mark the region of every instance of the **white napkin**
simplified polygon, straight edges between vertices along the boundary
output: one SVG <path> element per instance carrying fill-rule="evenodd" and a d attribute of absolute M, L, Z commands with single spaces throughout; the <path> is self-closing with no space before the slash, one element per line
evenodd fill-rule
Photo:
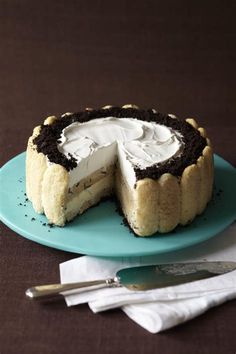
<path fill-rule="evenodd" d="M 119 307 L 133 320 L 151 333 L 156 333 L 172 327 L 191 319 L 201 314 L 210 308 L 231 299 L 236 298 L 236 270 L 223 275 L 190 283 L 165 288 L 146 291 L 130 291 L 123 287 L 117 288 L 107 288 L 89 291 L 77 292 L 72 292 L 65 294 L 65 299 L 68 306 L 78 305 L 86 302 L 94 313 L 110 309 Z M 102 279 L 113 277 L 119 269 L 134 266 L 152 264 L 171 263 L 175 262 L 210 261 L 218 260 L 225 261 L 236 261 L 236 224 L 230 226 L 227 230 L 208 241 L 203 244 L 180 251 L 166 254 L 149 257 L 139 257 L 112 259 L 87 256 L 80 257 L 60 264 L 60 269 L 61 283 Z"/>

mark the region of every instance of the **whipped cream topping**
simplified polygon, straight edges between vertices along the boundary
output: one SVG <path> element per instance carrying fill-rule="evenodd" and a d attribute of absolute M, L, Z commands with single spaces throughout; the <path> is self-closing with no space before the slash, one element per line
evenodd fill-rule
<path fill-rule="evenodd" d="M 114 163 L 118 159 L 122 173 L 129 185 L 133 187 L 136 182 L 134 167 L 142 169 L 156 164 L 160 164 L 173 157 L 180 154 L 183 148 L 182 138 L 181 134 L 168 127 L 151 122 L 144 121 L 133 118 L 121 118 L 108 117 L 104 118 L 94 119 L 84 123 L 75 122 L 65 128 L 62 132 L 58 146 L 59 151 L 69 158 L 72 156 L 77 160 L 77 167 L 69 172 L 70 176 L 69 188 L 100 168 L 105 168 Z"/>

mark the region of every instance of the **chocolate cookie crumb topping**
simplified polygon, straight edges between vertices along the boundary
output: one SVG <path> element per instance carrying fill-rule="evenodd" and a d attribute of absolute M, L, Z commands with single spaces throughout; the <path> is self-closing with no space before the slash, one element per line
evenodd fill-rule
<path fill-rule="evenodd" d="M 180 156 L 174 157 L 165 162 L 160 164 L 156 164 L 145 169 L 141 169 L 137 167 L 134 168 L 137 180 L 138 180 L 148 177 L 154 179 L 158 179 L 163 173 L 170 173 L 175 176 L 180 176 L 186 167 L 192 164 L 194 164 L 201 155 L 204 148 L 207 144 L 206 139 L 200 135 L 199 131 L 193 128 L 190 124 L 183 120 L 173 118 L 168 115 L 157 112 L 150 109 L 146 110 L 140 109 L 113 107 L 112 108 L 96 110 L 88 110 L 63 116 L 59 119 L 54 121 L 51 125 L 41 125 L 41 130 L 39 135 L 35 138 L 33 142 L 36 146 L 38 152 L 44 153 L 48 158 L 50 162 L 62 165 L 67 171 L 71 170 L 77 166 L 77 161 L 72 155 L 68 158 L 58 151 L 57 145 L 61 135 L 62 130 L 69 125 L 75 122 L 83 123 L 95 119 L 108 117 L 125 118 L 134 118 L 149 122 L 153 122 L 171 128 L 180 133 L 183 137 L 183 151 Z"/>

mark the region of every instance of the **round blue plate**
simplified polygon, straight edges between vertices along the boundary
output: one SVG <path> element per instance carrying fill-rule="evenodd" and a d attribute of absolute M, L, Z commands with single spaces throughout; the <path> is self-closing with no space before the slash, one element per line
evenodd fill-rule
<path fill-rule="evenodd" d="M 193 223 L 186 227 L 177 227 L 174 232 L 164 235 L 158 234 L 149 238 L 135 237 L 122 222 L 122 217 L 117 213 L 115 204 L 111 201 L 103 202 L 99 205 L 90 209 L 63 228 L 50 226 L 45 216 L 35 213 L 25 193 L 25 153 L 21 153 L 3 166 L 0 172 L 1 183 L 0 194 L 0 216 L 3 222 L 18 234 L 38 243 L 51 247 L 71 252 L 91 255 L 112 257 L 153 255 L 180 249 L 197 244 L 212 237 L 224 229 L 234 221 L 236 214 L 236 189 L 232 187 L 236 184 L 236 169 L 220 157 L 215 154 L 215 185 L 214 196 L 203 215 L 197 217 Z"/>

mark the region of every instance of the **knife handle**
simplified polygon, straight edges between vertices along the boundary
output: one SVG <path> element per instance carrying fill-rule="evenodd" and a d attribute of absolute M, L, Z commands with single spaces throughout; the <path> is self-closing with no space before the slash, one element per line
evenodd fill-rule
<path fill-rule="evenodd" d="M 108 287 L 113 287 L 120 286 L 118 279 L 116 278 L 110 278 L 108 279 L 91 281 L 71 283 L 61 284 L 52 284 L 35 286 L 27 289 L 25 293 L 26 297 L 32 300 L 38 300 L 49 299 L 58 295 L 62 295 L 67 292 L 72 290 L 76 290 L 85 291 L 98 289 Z"/>

